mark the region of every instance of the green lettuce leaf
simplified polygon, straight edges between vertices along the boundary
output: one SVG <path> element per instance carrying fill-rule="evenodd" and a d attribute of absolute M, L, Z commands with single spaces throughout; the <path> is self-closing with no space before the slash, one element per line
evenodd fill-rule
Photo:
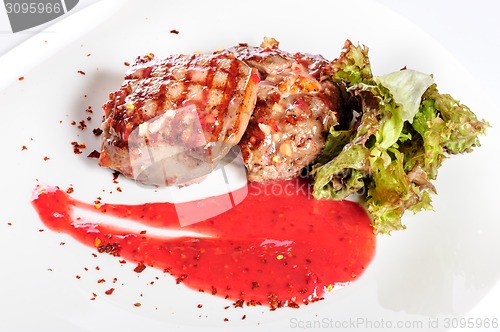
<path fill-rule="evenodd" d="M 469 152 L 479 144 L 478 136 L 485 133 L 488 123 L 478 120 L 471 110 L 448 95 L 439 93 L 430 75 L 407 69 L 379 77 L 373 77 L 367 47 L 354 45 L 348 40 L 339 58 L 333 61 L 326 70 L 327 75 L 341 90 L 344 102 L 344 110 L 353 111 L 353 120 L 347 128 L 331 127 L 323 152 L 310 171 L 314 177 L 313 195 L 317 198 L 343 199 L 353 194 L 362 195 L 371 218 L 375 233 L 386 233 L 406 228 L 400 221 L 406 210 L 417 212 L 424 209 L 432 209 L 430 194 L 437 192 L 430 180 L 434 180 L 443 161 L 449 154 Z"/>
<path fill-rule="evenodd" d="M 406 69 L 395 72 L 374 78 L 376 82 L 381 84 L 388 89 L 389 89 L 396 102 L 402 106 L 401 119 L 412 123 L 415 115 L 418 111 L 420 106 L 422 96 L 427 89 L 433 84 L 433 79 L 431 75 L 426 74 L 410 69 Z"/>
<path fill-rule="evenodd" d="M 467 107 L 447 94 L 440 94 L 435 84 L 427 90 L 423 96 L 423 101 L 434 101 L 433 105 L 439 116 L 446 123 L 447 131 L 441 135 L 444 136 L 442 145 L 448 153 L 455 154 L 469 152 L 472 147 L 480 146 L 480 142 L 478 136 L 484 134 L 486 129 L 489 125 L 487 122 L 478 120 L 475 114 Z M 431 129 L 428 126 L 427 130 Z"/>

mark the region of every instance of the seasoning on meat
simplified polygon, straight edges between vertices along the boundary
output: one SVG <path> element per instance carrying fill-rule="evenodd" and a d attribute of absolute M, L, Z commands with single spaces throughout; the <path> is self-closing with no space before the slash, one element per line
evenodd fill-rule
<path fill-rule="evenodd" d="M 274 38 L 265 38 L 260 47 L 251 47 L 244 43 L 222 52 L 232 54 L 252 67 L 258 69 L 261 81 L 258 85 L 258 94 L 256 106 L 246 131 L 239 145 L 248 171 L 248 180 L 262 182 L 267 180 L 290 179 L 299 175 L 302 169 L 312 163 L 321 152 L 325 142 L 328 128 L 338 122 L 338 111 L 341 106 L 341 98 L 338 88 L 329 80 L 321 80 L 321 71 L 328 61 L 321 56 L 298 53 L 292 54 L 278 49 L 279 44 Z"/>

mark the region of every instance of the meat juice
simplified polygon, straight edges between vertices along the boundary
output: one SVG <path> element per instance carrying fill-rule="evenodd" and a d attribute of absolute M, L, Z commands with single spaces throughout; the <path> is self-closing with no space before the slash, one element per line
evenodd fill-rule
<path fill-rule="evenodd" d="M 180 207 L 170 203 L 150 203 L 138 205 L 102 204 L 89 204 L 77 200 L 56 187 L 37 187 L 32 203 L 44 224 L 53 231 L 70 234 L 76 240 L 101 252 L 110 254 L 140 265 L 153 267 L 168 272 L 179 282 L 194 290 L 205 292 L 231 300 L 237 305 L 264 305 L 274 309 L 285 306 L 296 307 L 322 299 L 324 293 L 350 283 L 363 273 L 374 256 L 376 241 L 369 218 L 363 208 L 357 203 L 349 201 L 316 200 L 311 197 L 308 184 L 297 180 L 266 183 L 249 183 L 248 187 L 239 190 L 248 190 L 247 196 L 237 205 L 226 212 L 197 223 L 181 226 L 179 211 L 199 210 L 211 204 L 218 204 L 218 197 L 184 203 Z M 148 226 L 172 230 L 185 230 L 195 232 L 203 236 L 162 237 L 149 235 L 145 232 L 133 233 L 118 227 L 81 219 L 74 216 L 75 207 L 129 220 Z M 234 195 L 243 194 L 235 190 Z"/>

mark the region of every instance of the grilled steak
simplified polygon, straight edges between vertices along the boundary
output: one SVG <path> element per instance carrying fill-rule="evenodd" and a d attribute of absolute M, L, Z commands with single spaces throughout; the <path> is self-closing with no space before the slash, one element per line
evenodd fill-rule
<path fill-rule="evenodd" d="M 337 123 L 337 112 L 340 108 L 340 94 L 338 89 L 330 80 L 320 80 L 321 69 L 329 62 L 320 56 L 297 53 L 292 54 L 279 50 L 277 40 L 266 38 L 260 47 L 250 47 L 245 44 L 223 51 L 232 54 L 252 67 L 258 69 L 261 80 L 258 86 L 258 93 L 256 106 L 240 145 L 250 181 L 264 181 L 278 179 L 289 179 L 298 175 L 303 168 L 311 163 L 321 153 L 329 126 Z"/>
<path fill-rule="evenodd" d="M 100 165 L 111 168 L 144 184 L 161 185 L 181 185 L 195 182 L 214 169 L 217 163 L 231 148 L 239 142 L 247 126 L 251 114 L 255 106 L 258 78 L 257 71 L 228 53 L 209 55 L 175 55 L 162 59 L 157 59 L 151 54 L 137 59 L 126 74 L 124 82 L 119 90 L 110 94 L 108 102 L 103 106 L 105 117 L 102 127 L 103 131 L 102 149 L 99 161 Z"/>

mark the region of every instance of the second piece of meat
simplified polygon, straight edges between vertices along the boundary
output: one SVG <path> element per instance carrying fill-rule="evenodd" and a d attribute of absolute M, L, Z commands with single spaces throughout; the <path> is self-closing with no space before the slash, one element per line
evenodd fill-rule
<path fill-rule="evenodd" d="M 299 175 L 302 169 L 311 163 L 322 152 L 328 128 L 338 122 L 338 111 L 341 106 L 340 91 L 330 80 L 321 80 L 321 70 L 329 62 L 321 56 L 297 53 L 293 54 L 279 50 L 277 40 L 266 38 L 259 48 L 242 44 L 224 51 L 247 63 L 251 67 L 258 69 L 261 81 L 258 85 L 257 103 L 247 129 L 239 145 L 248 171 L 248 180 L 261 182 L 271 180 L 290 179 Z"/>

